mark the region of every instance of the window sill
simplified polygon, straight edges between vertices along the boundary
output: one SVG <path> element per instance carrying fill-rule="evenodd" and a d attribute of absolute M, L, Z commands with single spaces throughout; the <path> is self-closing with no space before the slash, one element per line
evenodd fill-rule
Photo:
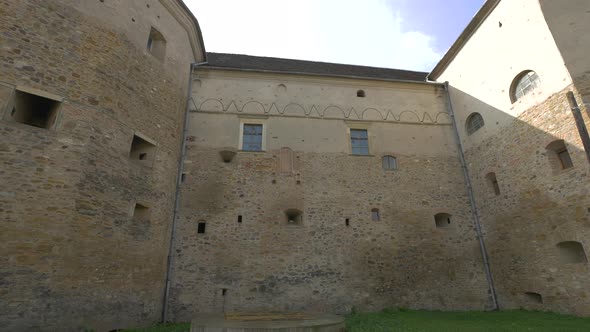
<path fill-rule="evenodd" d="M 349 156 L 358 157 L 375 157 L 375 155 L 369 154 L 365 155 L 359 154 L 349 154 Z"/>
<path fill-rule="evenodd" d="M 263 153 L 267 151 L 265 150 L 238 150 L 238 152 L 251 153 Z"/>
<path fill-rule="evenodd" d="M 554 175 L 559 175 L 568 173 L 573 171 L 576 168 L 573 166 L 565 169 L 562 169 L 556 172 Z"/>

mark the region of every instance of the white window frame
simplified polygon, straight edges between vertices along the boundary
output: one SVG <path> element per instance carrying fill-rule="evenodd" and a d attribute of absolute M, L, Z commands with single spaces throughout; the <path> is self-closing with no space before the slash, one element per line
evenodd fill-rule
<path fill-rule="evenodd" d="M 266 118 L 240 118 L 239 135 L 239 139 L 238 148 L 240 151 L 251 152 L 262 152 L 266 151 L 266 139 L 267 135 L 266 131 L 268 122 Z M 259 151 L 243 150 L 243 140 L 244 126 L 245 124 L 262 125 L 262 137 L 261 150 Z"/>

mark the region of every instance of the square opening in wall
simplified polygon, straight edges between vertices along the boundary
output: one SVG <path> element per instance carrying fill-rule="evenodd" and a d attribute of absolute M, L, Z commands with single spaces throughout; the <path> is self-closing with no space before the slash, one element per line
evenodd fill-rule
<path fill-rule="evenodd" d="M 28 93 L 21 91 L 16 91 L 14 101 L 14 105 L 10 113 L 10 117 L 15 121 L 23 124 L 46 129 L 50 129 L 54 127 L 58 112 L 58 109 L 61 103 L 55 100 Z"/>
<path fill-rule="evenodd" d="M 436 228 L 443 228 L 450 227 L 451 223 L 451 215 L 446 213 L 439 213 L 434 216 Z"/>
<path fill-rule="evenodd" d="M 131 159 L 144 161 L 149 160 L 153 160 L 154 155 L 156 147 L 155 145 L 140 137 L 134 134 L 131 145 L 130 154 Z"/>
<path fill-rule="evenodd" d="M 288 224 L 294 225 L 298 225 L 302 223 L 302 211 L 301 211 L 297 209 L 288 209 L 284 211 L 287 221 Z"/>
<path fill-rule="evenodd" d="M 525 292 L 524 294 L 525 298 L 528 303 L 538 304 L 542 304 L 543 302 L 542 295 L 538 293 L 534 292 Z"/>
<path fill-rule="evenodd" d="M 136 203 L 134 207 L 133 215 L 132 217 L 133 221 L 140 222 L 145 222 L 149 220 L 149 209 L 147 206 L 137 203 Z"/>

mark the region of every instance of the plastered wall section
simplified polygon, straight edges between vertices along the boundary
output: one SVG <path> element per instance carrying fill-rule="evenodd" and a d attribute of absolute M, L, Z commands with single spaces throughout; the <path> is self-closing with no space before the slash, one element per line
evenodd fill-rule
<path fill-rule="evenodd" d="M 540 0 L 544 16 L 555 41 L 558 46 L 570 74 L 586 105 L 586 108 L 590 106 L 590 66 L 588 63 L 588 54 L 590 50 L 590 37 L 587 32 L 590 30 L 590 5 L 587 1 L 579 0 L 574 0 L 561 3 L 553 1 Z"/>
<path fill-rule="evenodd" d="M 95 14 L 89 15 L 60 1 L 4 1 L 0 2 L 0 157 L 0 253 L 0 331 L 75 331 L 90 329 L 98 331 L 148 325 L 160 318 L 177 167 L 188 80 L 182 82 L 175 75 L 177 64 L 187 70 L 189 54 L 180 55 L 178 60 L 161 62 L 145 51 L 145 46 L 135 44 L 125 33 Z M 42 129 L 11 121 L 9 108 L 16 89 L 41 92 L 61 100 L 56 125 L 51 129 Z M 130 148 L 134 133 L 156 144 L 154 154 L 144 161 L 129 159 Z M 135 202 L 149 208 L 148 218 L 138 221 L 132 218 Z M 137 16 L 138 29 L 150 26 L 141 16 Z M 152 13 L 165 19 L 167 13 Z M 176 47 L 170 39 L 168 47 Z"/>
<path fill-rule="evenodd" d="M 191 114 L 184 182 L 181 194 L 181 208 L 174 259 L 171 311 L 175 321 L 188 320 L 197 312 L 276 310 L 303 310 L 344 313 L 353 309 L 374 310 L 389 307 L 444 309 L 483 309 L 487 304 L 487 290 L 481 259 L 471 221 L 466 193 L 448 116 L 439 116 L 439 123 L 424 123 L 419 120 L 425 113 L 432 118 L 446 110 L 441 86 L 322 78 L 199 70 L 196 74 L 200 84 L 193 85 L 193 97 L 196 107 Z M 264 152 L 239 151 L 229 163 L 222 162 L 220 150 L 239 150 L 240 123 L 262 122 L 265 129 Z M 349 131 L 352 127 L 368 129 L 370 156 L 351 156 Z M 390 119 L 362 119 L 347 112 L 354 108 L 356 115 L 367 109 L 377 110 L 374 114 L 394 114 Z M 433 216 L 440 211 L 453 214 L 449 228 L 437 229 Z M 397 157 L 398 169 L 393 171 L 382 170 L 382 155 Z M 285 214 L 289 208 L 303 212 L 301 221 L 290 225 Z M 281 170 L 285 156 L 281 148 L 292 150 L 292 169 Z M 414 120 L 402 122 L 393 119 L 404 113 Z M 372 209 L 379 209 L 380 221 L 372 221 Z M 198 223 L 206 223 L 206 233 L 198 233 Z M 366 98 L 355 97 L 358 89 L 366 91 Z M 319 114 L 304 114 L 311 109 L 317 110 Z"/>
<path fill-rule="evenodd" d="M 562 263 L 557 244 L 563 241 L 578 241 L 587 251 L 590 246 L 587 233 L 590 220 L 589 167 L 573 118 L 565 97 L 567 91 L 573 90 L 580 101 L 580 96 L 573 86 L 537 1 L 502 1 L 467 43 L 440 78 L 451 83 L 451 96 L 459 124 L 459 128 L 487 243 L 492 271 L 501 308 L 524 308 L 582 315 L 590 315 L 590 302 L 584 285 L 588 283 L 588 263 Z M 524 69 L 534 70 L 541 78 L 541 86 L 532 93 L 511 104 L 508 88 L 515 76 Z M 563 139 L 575 167 L 562 170 L 553 153 L 545 148 L 549 143 Z M 486 125 L 470 136 L 465 133 L 465 119 L 473 112 L 480 112 Z M 492 184 L 485 175 L 495 172 L 500 192 L 497 196 Z M 538 293 L 542 299 L 529 296 L 525 293 Z"/>

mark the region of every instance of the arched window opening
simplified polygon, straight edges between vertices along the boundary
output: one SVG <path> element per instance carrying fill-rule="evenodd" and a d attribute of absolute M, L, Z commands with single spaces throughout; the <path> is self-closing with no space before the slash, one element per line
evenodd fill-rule
<path fill-rule="evenodd" d="M 542 304 L 543 302 L 542 295 L 538 293 L 534 292 L 525 292 L 524 294 L 527 302 L 537 304 Z"/>
<path fill-rule="evenodd" d="M 466 130 L 468 135 L 471 135 L 484 126 L 485 123 L 480 113 L 474 112 L 469 115 L 466 121 Z"/>
<path fill-rule="evenodd" d="M 534 71 L 528 70 L 522 72 L 516 76 L 512 83 L 510 91 L 510 95 L 512 103 L 516 102 L 518 100 L 524 96 L 530 93 L 540 86 L 540 78 Z"/>
<path fill-rule="evenodd" d="M 391 156 L 384 156 L 382 159 L 382 166 L 383 170 L 396 170 L 397 168 L 397 161 L 395 157 Z"/>
<path fill-rule="evenodd" d="M 571 157 L 567 148 L 565 144 L 564 140 L 556 140 L 547 145 L 546 149 L 550 164 L 554 172 L 558 172 L 565 169 L 572 168 L 573 164 Z"/>
<path fill-rule="evenodd" d="M 365 91 L 363 90 L 358 90 L 357 93 L 357 97 L 365 97 L 366 95 L 365 96 Z"/>
<path fill-rule="evenodd" d="M 494 172 L 491 172 L 486 175 L 486 180 L 488 184 L 488 185 L 494 192 L 496 196 L 500 195 L 501 194 L 499 185 L 497 180 L 496 175 Z"/>
<path fill-rule="evenodd" d="M 449 227 L 451 223 L 451 215 L 447 213 L 439 213 L 434 216 L 436 228 L 442 228 Z"/>
<path fill-rule="evenodd" d="M 147 48 L 150 53 L 157 58 L 162 61 L 164 60 L 166 51 L 166 41 L 163 35 L 156 29 L 152 27 L 149 34 L 147 44 Z"/>
<path fill-rule="evenodd" d="M 374 207 L 371 211 L 371 217 L 372 221 L 380 221 L 380 216 L 379 209 L 375 208 Z"/>
<path fill-rule="evenodd" d="M 587 263 L 587 257 L 584 250 L 583 246 L 580 242 L 574 241 L 565 241 L 557 244 L 559 254 L 559 258 L 561 262 L 566 264 L 573 263 Z"/>

